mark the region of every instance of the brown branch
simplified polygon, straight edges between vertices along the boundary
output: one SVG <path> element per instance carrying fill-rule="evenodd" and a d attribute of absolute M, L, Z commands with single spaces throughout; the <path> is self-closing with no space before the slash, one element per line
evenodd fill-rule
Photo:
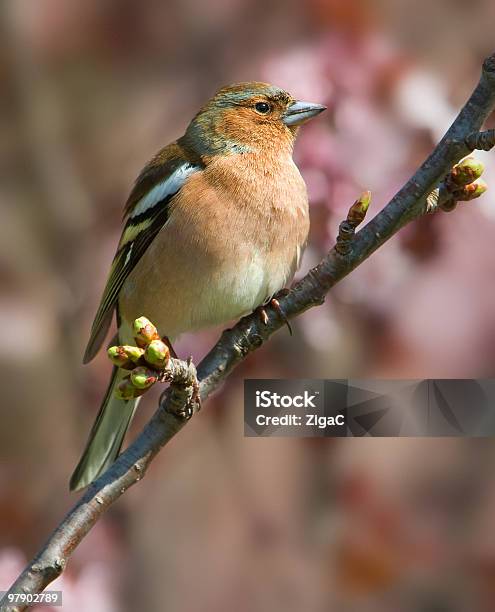
<path fill-rule="evenodd" d="M 288 319 L 293 318 L 310 308 L 323 303 L 328 292 L 337 282 L 347 275 L 407 223 L 427 212 L 429 195 L 451 170 L 453 165 L 475 148 L 484 148 L 494 140 L 494 135 L 484 136 L 478 132 L 495 105 L 495 54 L 485 60 L 480 80 L 469 99 L 441 141 L 415 174 L 381 211 L 362 229 L 355 235 L 356 203 L 341 228 L 338 241 L 321 263 L 295 284 L 289 293 L 279 298 L 280 307 Z M 94 482 L 70 511 L 16 581 L 9 592 L 39 593 L 64 570 L 72 552 L 109 506 L 131 486 L 141 479 L 154 456 L 187 422 L 186 409 L 191 400 L 195 379 L 193 365 L 183 362 L 179 365 L 183 374 L 180 382 L 176 380 L 162 396 L 158 410 L 137 438 L 102 477 Z M 256 314 L 240 319 L 234 328 L 226 331 L 198 367 L 199 392 L 203 402 L 223 381 L 237 364 L 258 348 L 285 323 L 276 310 L 267 308 L 268 317 L 265 325 Z M 15 611 L 25 609 L 23 605 L 8 605 L 5 596 L 0 610 Z"/>

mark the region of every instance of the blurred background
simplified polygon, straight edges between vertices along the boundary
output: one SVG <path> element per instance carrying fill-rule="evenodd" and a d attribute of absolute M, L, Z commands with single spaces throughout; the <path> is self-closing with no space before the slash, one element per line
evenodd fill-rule
<path fill-rule="evenodd" d="M 2 216 L 0 227 L 0 362 L 2 373 L 0 448 L 0 589 L 7 587 L 77 498 L 68 492 L 68 480 L 83 447 L 111 370 L 103 354 L 85 368 L 80 360 L 119 235 L 122 205 L 140 168 L 161 146 L 180 136 L 198 107 L 222 85 L 243 80 L 267 80 L 302 98 L 326 104 L 329 110 L 302 130 L 294 154 L 309 187 L 313 230 L 301 272 L 317 262 L 333 243 L 337 226 L 355 197 L 365 188 L 373 191 L 372 215 L 379 210 L 416 168 L 448 126 L 477 81 L 483 57 L 494 49 L 495 4 L 490 0 L 304 0 L 220 0 L 171 2 L 126 0 L 5 0 L 0 7 L 0 197 Z M 77 549 L 64 576 L 52 588 L 63 589 L 64 611 L 229 611 L 482 612 L 495 609 L 495 543 L 491 520 L 495 512 L 494 445 L 490 439 L 252 439 L 243 437 L 243 378 L 361 378 L 495 377 L 495 155 L 481 155 L 492 191 L 450 214 L 436 214 L 409 226 L 331 292 L 325 305 L 296 319 L 292 339 L 285 329 L 235 371 L 225 386 L 155 460 L 145 479 L 118 501 Z M 217 339 L 219 329 L 181 339 L 177 352 L 200 359 Z M 131 435 L 139 431 L 156 406 L 156 396 L 144 400 Z"/>

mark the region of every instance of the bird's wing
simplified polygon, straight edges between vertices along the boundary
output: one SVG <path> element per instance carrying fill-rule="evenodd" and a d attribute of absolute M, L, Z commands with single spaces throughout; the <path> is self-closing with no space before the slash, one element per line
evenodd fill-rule
<path fill-rule="evenodd" d="M 125 206 L 124 216 L 125 224 L 116 254 L 114 258 L 101 301 L 92 326 L 90 338 L 84 356 L 84 363 L 88 363 L 96 355 L 107 333 L 122 285 L 155 237 L 168 219 L 170 200 L 181 188 L 190 175 L 202 168 L 200 162 L 192 159 L 179 145 L 173 143 L 160 151 L 147 165 L 138 177 Z"/>

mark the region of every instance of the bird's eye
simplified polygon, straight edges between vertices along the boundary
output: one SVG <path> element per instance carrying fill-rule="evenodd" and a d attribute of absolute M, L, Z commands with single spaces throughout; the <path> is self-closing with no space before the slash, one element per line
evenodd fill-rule
<path fill-rule="evenodd" d="M 261 114 L 266 114 L 270 112 L 271 108 L 271 107 L 268 103 L 264 102 L 259 102 L 255 104 L 255 110 Z"/>

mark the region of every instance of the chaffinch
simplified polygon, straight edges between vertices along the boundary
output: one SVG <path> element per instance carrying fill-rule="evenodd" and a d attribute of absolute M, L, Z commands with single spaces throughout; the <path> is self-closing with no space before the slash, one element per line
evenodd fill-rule
<path fill-rule="evenodd" d="M 223 323 L 249 313 L 268 300 L 291 280 L 299 264 L 309 231 L 308 199 L 305 184 L 291 156 L 298 126 L 326 109 L 322 105 L 297 101 L 286 92 L 270 84 L 251 82 L 224 87 L 194 116 L 183 137 L 161 149 L 139 175 L 125 206 L 125 225 L 93 325 L 84 358 L 85 364 L 94 357 L 103 343 L 115 310 L 118 327 L 118 344 L 132 343 L 132 321 L 143 314 L 156 324 L 161 333 L 172 339 L 185 332 Z M 124 401 L 115 397 L 113 390 L 124 374 L 115 368 L 111 380 L 82 457 L 70 481 L 71 489 L 81 489 L 102 473 L 117 457 L 139 399 Z"/>

